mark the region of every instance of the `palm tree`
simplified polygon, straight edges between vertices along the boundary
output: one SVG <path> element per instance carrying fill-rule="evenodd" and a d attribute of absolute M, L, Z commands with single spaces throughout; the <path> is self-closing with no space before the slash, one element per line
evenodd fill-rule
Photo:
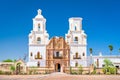
<path fill-rule="evenodd" d="M 108 46 L 110 50 L 110 54 L 112 54 L 113 47 L 114 46 L 110 45 Z"/>
<path fill-rule="evenodd" d="M 104 59 L 105 66 L 109 67 L 107 66 L 113 66 L 113 63 L 108 59 Z"/>
<path fill-rule="evenodd" d="M 120 47 L 118 50 L 120 54 Z"/>
<path fill-rule="evenodd" d="M 93 50 L 92 48 L 91 48 L 89 48 L 90 54 L 90 63 L 92 66 L 93 62 L 92 56 Z"/>
<path fill-rule="evenodd" d="M 93 52 L 93 49 L 91 48 L 89 48 L 90 54 L 94 53 Z"/>

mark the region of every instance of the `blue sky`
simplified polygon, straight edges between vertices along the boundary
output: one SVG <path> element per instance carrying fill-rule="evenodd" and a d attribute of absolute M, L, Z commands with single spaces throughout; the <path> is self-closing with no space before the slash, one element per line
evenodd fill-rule
<path fill-rule="evenodd" d="M 32 29 L 32 19 L 36 16 L 38 8 L 42 9 L 42 13 L 43 15 L 47 20 L 46 27 L 48 32 L 50 36 L 50 38 L 54 36 L 62 36 L 64 37 L 67 32 L 69 27 L 68 23 L 68 19 L 71 17 L 82 17 L 83 19 L 83 30 L 84 28 L 86 35 L 87 33 L 87 40 L 88 46 L 87 44 L 88 52 L 88 56 L 89 54 L 89 48 L 93 48 L 93 54 L 96 55 L 100 52 L 101 52 L 105 55 L 109 55 L 110 52 L 108 46 L 110 44 L 112 44 L 114 48 L 113 51 L 113 55 L 119 55 L 118 49 L 120 48 L 120 1 L 118 0 L 0 0 L 0 60 L 9 59 L 7 58 L 14 59 L 23 58 L 24 54 L 28 54 L 28 35 Z"/>

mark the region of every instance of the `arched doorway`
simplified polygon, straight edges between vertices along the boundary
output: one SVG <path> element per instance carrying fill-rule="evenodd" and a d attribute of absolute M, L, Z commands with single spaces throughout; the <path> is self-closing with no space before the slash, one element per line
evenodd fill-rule
<path fill-rule="evenodd" d="M 55 66 L 55 71 L 57 72 L 61 72 L 61 66 L 58 62 Z"/>
<path fill-rule="evenodd" d="M 16 64 L 16 74 L 19 74 L 21 71 L 22 67 L 20 62 Z"/>

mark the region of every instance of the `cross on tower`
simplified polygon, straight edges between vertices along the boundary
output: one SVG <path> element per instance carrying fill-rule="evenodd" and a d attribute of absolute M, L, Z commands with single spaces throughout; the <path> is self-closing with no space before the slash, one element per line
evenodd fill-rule
<path fill-rule="evenodd" d="M 38 10 L 38 15 L 41 15 L 41 11 L 42 12 L 39 8 Z"/>

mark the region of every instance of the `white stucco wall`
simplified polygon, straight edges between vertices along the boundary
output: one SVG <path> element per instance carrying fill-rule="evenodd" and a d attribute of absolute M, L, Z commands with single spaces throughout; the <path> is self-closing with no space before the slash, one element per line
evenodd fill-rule
<path fill-rule="evenodd" d="M 107 59 L 109 59 L 114 65 L 115 66 L 119 66 L 120 68 L 120 56 L 115 56 L 111 55 L 113 56 L 94 56 L 92 57 L 94 65 L 97 61 L 98 58 L 99 62 L 99 68 L 102 68 L 104 64 L 104 60 Z"/>

